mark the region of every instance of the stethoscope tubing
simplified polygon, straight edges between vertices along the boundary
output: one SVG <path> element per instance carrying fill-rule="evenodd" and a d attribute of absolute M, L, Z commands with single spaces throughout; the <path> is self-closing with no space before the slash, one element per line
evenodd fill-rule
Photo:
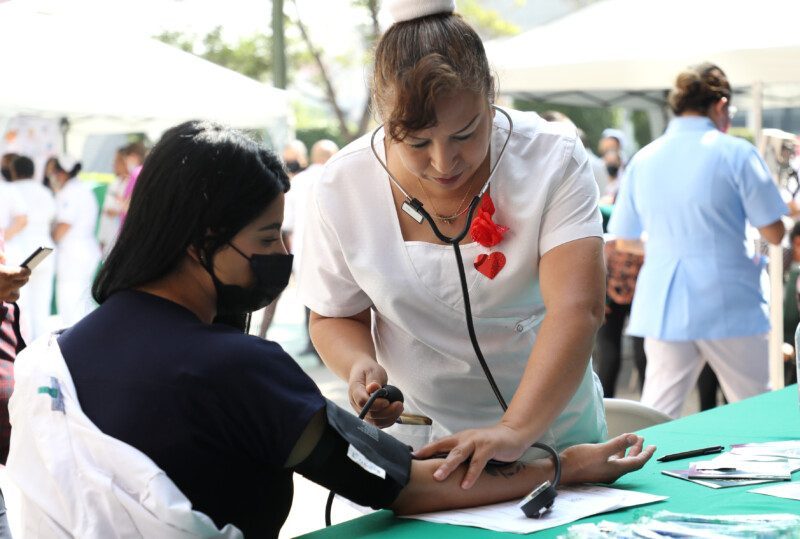
<path fill-rule="evenodd" d="M 495 396 L 503 411 L 507 411 L 508 405 L 498 386 L 489 366 L 482 352 L 475 330 L 464 264 L 460 249 L 460 243 L 470 230 L 475 211 L 480 203 L 482 197 L 488 189 L 500 162 L 505 154 L 506 148 L 513 133 L 513 121 L 510 115 L 502 109 L 493 105 L 493 109 L 502 113 L 507 119 L 509 123 L 509 130 L 497 160 L 490 171 L 489 176 L 480 191 L 473 199 L 470 204 L 465 225 L 460 233 L 451 237 L 442 233 L 432 217 L 424 208 L 422 203 L 405 191 L 376 151 L 374 142 L 377 134 L 384 126 L 379 126 L 373 131 L 370 141 L 371 149 L 376 159 L 386 172 L 390 180 L 406 198 L 406 202 L 427 221 L 435 236 L 444 243 L 452 245 L 455 253 L 464 304 L 467 327 L 472 347 L 487 380 Z M 560 459 L 556 451 L 548 445 L 540 442 L 535 442 L 532 446 L 548 452 L 555 460 L 555 470 L 554 487 L 559 484 L 561 472 Z"/>

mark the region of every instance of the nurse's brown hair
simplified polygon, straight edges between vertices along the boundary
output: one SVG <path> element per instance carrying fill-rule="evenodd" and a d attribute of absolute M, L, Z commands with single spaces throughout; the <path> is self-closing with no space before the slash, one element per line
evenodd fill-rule
<path fill-rule="evenodd" d="M 724 97 L 730 100 L 732 94 L 730 84 L 724 72 L 717 65 L 710 63 L 703 63 L 687 68 L 678 75 L 674 87 L 670 92 L 668 99 L 669 104 L 672 110 L 677 116 L 689 111 L 706 114 L 711 105 Z"/>
<path fill-rule="evenodd" d="M 435 100 L 459 90 L 466 90 L 485 97 L 490 104 L 494 101 L 495 87 L 484 48 L 479 36 L 458 14 L 441 13 L 397 23 L 390 27 L 377 43 L 375 54 L 375 66 L 372 86 L 374 103 L 390 137 L 401 141 L 408 133 L 433 126 L 437 122 L 434 106 Z"/>

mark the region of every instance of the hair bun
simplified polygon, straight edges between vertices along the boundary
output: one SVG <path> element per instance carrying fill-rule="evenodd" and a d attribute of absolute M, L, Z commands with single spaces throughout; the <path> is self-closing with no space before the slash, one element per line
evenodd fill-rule
<path fill-rule="evenodd" d="M 455 0 L 386 0 L 386 6 L 390 13 L 394 23 L 398 23 L 440 13 L 453 13 L 455 10 Z"/>
<path fill-rule="evenodd" d="M 56 156 L 56 158 L 61 169 L 68 173 L 72 173 L 76 167 L 80 165 L 80 162 L 71 155 L 69 154 L 63 153 Z"/>

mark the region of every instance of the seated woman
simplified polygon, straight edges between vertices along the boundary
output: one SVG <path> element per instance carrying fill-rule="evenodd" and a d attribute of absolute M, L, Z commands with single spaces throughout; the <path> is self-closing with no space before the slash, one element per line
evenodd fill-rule
<path fill-rule="evenodd" d="M 24 498 L 25 528 L 44 536 L 112 537 L 125 536 L 166 537 L 276 537 L 292 503 L 292 472 L 297 472 L 362 504 L 408 513 L 476 505 L 521 497 L 553 474 L 553 463 L 546 458 L 529 465 L 512 464 L 504 474 L 481 474 L 478 487 L 464 492 L 459 485 L 465 469 L 440 482 L 432 477 L 438 460 L 413 460 L 406 446 L 325 400 L 313 382 L 279 346 L 214 321 L 219 315 L 234 316 L 260 309 L 275 299 L 288 281 L 292 261 L 279 238 L 288 178 L 275 155 L 239 133 L 212 123 L 193 121 L 168 130 L 145 161 L 122 232 L 92 288 L 100 307 L 67 331 L 35 341 L 17 360 L 17 387 L 10 407 L 14 432 L 8 469 Z M 562 483 L 609 482 L 643 465 L 653 453 L 638 436 L 626 435 L 603 444 L 576 445 L 562 452 Z"/>

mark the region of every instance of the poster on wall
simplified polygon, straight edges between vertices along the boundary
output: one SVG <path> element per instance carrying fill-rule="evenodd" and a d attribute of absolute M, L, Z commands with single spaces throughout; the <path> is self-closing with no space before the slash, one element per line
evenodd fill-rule
<path fill-rule="evenodd" d="M 14 153 L 30 157 L 35 162 L 35 179 L 43 180 L 45 162 L 50 157 L 59 153 L 61 149 L 61 136 L 58 120 L 27 116 L 15 116 L 0 122 L 0 155 L 8 153 Z"/>

